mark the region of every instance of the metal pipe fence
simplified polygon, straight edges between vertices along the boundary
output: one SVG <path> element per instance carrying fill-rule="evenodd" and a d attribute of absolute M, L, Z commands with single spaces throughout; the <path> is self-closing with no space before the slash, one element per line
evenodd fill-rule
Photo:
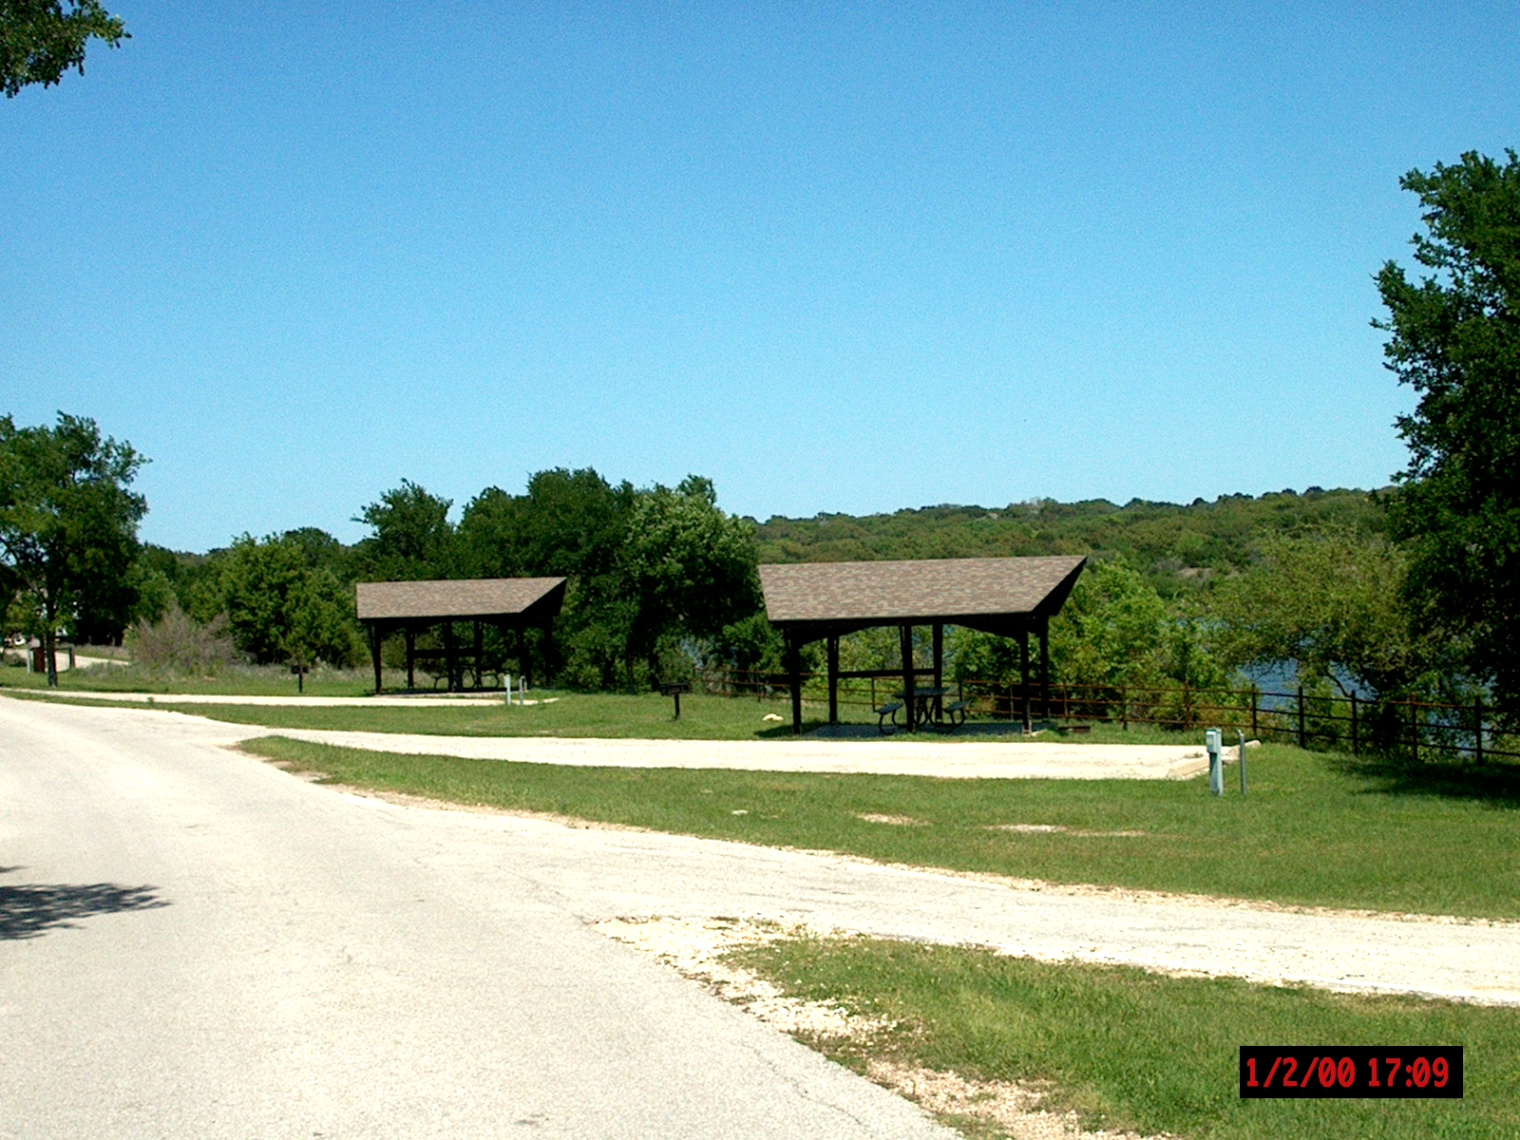
<path fill-rule="evenodd" d="M 1406 700 L 1378 700 L 1310 692 L 1301 687 L 1285 692 L 1257 688 L 1211 688 L 1051 684 L 1048 708 L 1044 708 L 1039 684 L 967 679 L 948 682 L 974 719 L 1020 723 L 1027 702 L 1033 719 L 1047 723 L 1145 725 L 1185 731 L 1206 727 L 1243 730 L 1256 739 L 1293 743 L 1305 748 L 1403 756 L 1413 760 L 1449 755 L 1481 763 L 1489 759 L 1520 759 L 1520 735 L 1494 719 L 1479 698 L 1468 705 Z M 710 693 L 763 700 L 789 697 L 788 674 L 753 671 L 714 671 L 703 678 L 703 688 Z M 901 670 L 881 670 L 879 676 L 841 676 L 837 688 L 842 718 L 848 708 L 870 712 L 901 693 Z M 803 673 L 804 703 L 818 705 L 827 703 L 827 676 L 820 673 Z M 920 668 L 917 675 L 927 679 L 933 671 Z"/>

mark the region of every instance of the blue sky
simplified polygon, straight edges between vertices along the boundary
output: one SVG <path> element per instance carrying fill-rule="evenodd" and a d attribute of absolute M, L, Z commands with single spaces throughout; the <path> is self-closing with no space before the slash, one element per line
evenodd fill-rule
<path fill-rule="evenodd" d="M 1520 24 L 1511 5 L 788 4 L 246 4 L 230 7 L 107 0 L 135 37 L 118 51 L 93 50 L 84 76 L 0 102 L 0 411 L 35 424 L 62 410 L 91 417 L 153 458 L 139 480 L 151 503 L 143 537 L 186 550 L 309 524 L 355 540 L 353 514 L 405 476 L 462 503 L 490 484 L 519 492 L 532 470 L 583 465 L 640 485 L 708 474 L 727 509 L 760 517 L 1051 497 L 1176 500 L 1287 488 L 1382 485 L 1404 462 L 1391 420 L 1411 402 L 1382 366 L 1373 273 L 1390 256 L 1405 263 L 1419 211 L 1396 181 L 1408 169 L 1520 144 Z"/>

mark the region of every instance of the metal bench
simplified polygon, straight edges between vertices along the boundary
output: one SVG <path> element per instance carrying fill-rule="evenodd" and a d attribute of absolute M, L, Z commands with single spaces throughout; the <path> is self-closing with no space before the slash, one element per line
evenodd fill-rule
<path fill-rule="evenodd" d="M 879 719 L 878 724 L 879 730 L 883 735 L 888 733 L 887 725 L 889 721 L 894 731 L 899 727 L 897 716 L 898 712 L 902 710 L 904 706 L 903 701 L 893 701 L 872 710 L 877 714 Z"/>
<path fill-rule="evenodd" d="M 944 707 L 943 714 L 944 719 L 950 726 L 951 730 L 965 723 L 971 700 L 959 700 Z"/>

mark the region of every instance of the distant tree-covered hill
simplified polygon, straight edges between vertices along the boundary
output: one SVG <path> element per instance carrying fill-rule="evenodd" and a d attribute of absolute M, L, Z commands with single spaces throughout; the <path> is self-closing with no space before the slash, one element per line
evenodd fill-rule
<path fill-rule="evenodd" d="M 1045 499 L 995 508 L 946 505 L 861 517 L 829 513 L 805 520 L 776 516 L 756 525 L 760 562 L 832 561 L 1063 554 L 1121 555 L 1164 595 L 1175 595 L 1211 579 L 1243 569 L 1253 561 L 1255 549 L 1262 537 L 1337 528 L 1375 535 L 1384 531 L 1384 511 L 1376 496 L 1364 491 L 1310 489 L 1300 494 L 1290 490 L 1258 496 L 1234 495 L 1182 505 L 1133 500 L 1122 506 L 1101 499 L 1067 504 Z"/>

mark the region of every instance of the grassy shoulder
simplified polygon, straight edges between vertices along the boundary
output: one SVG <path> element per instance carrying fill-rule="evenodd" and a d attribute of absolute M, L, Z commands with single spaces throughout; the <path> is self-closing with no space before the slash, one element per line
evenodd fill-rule
<path fill-rule="evenodd" d="M 297 679 L 289 670 L 271 666 L 230 666 L 211 676 L 172 675 L 134 665 L 99 664 L 59 672 L 57 689 L 49 689 L 46 674 L 28 672 L 24 667 L 0 666 L 0 690 L 40 692 L 63 696 L 71 692 L 143 692 L 170 694 L 297 696 Z M 318 669 L 303 679 L 306 694 L 326 696 L 363 696 L 372 692 L 373 682 L 363 671 Z"/>
<path fill-rule="evenodd" d="M 1088 1123 L 1202 1140 L 1294 1137 L 1298 1140 L 1470 1138 L 1476 1140 L 1520 1135 L 1520 1011 L 1398 997 L 1360 997 L 1218 979 L 1171 978 L 1130 968 L 1044 963 L 983 950 L 870 939 L 791 938 L 733 952 L 728 957 L 799 999 L 835 1003 L 851 1013 L 895 1024 L 863 1041 L 835 1038 L 808 1042 L 862 1072 L 873 1059 L 955 1073 L 980 1081 L 1052 1082 L 1047 1106 L 1079 1110 Z M 1465 1046 L 1465 1100 L 1370 1100 L 1241 1101 L 1236 1087 L 1240 1044 L 1449 1044 Z"/>
<path fill-rule="evenodd" d="M 157 710 L 179 711 L 226 722 L 270 727 L 453 736 L 539 736 L 609 738 L 740 740 L 791 737 L 790 721 L 782 721 L 779 703 L 705 696 L 683 696 L 681 719 L 674 719 L 672 699 L 655 694 L 621 694 L 538 691 L 530 695 L 535 704 L 507 706 L 502 698 L 460 700 L 445 707 L 407 707 L 361 704 L 334 706 L 292 704 L 252 705 L 175 702 L 176 693 L 165 694 L 150 707 Z M 69 701 L 70 690 L 11 689 L 12 695 Z M 144 708 L 144 704 L 90 697 L 89 706 Z M 313 692 L 309 695 L 359 695 Z"/>
<path fill-rule="evenodd" d="M 1046 880 L 1266 900 L 1286 904 L 1520 919 L 1520 840 L 1515 801 L 1460 785 L 1426 790 L 1383 768 L 1269 744 L 1252 754 L 1250 796 L 1210 797 L 1203 781 L 968 780 L 719 770 L 594 768 L 381 753 L 266 737 L 244 746 L 260 755 L 326 774 L 335 782 L 462 803 L 563 815 L 661 831 L 768 845 L 842 852 L 881 861 Z M 1489 768 L 1498 788 L 1514 777 Z"/>

